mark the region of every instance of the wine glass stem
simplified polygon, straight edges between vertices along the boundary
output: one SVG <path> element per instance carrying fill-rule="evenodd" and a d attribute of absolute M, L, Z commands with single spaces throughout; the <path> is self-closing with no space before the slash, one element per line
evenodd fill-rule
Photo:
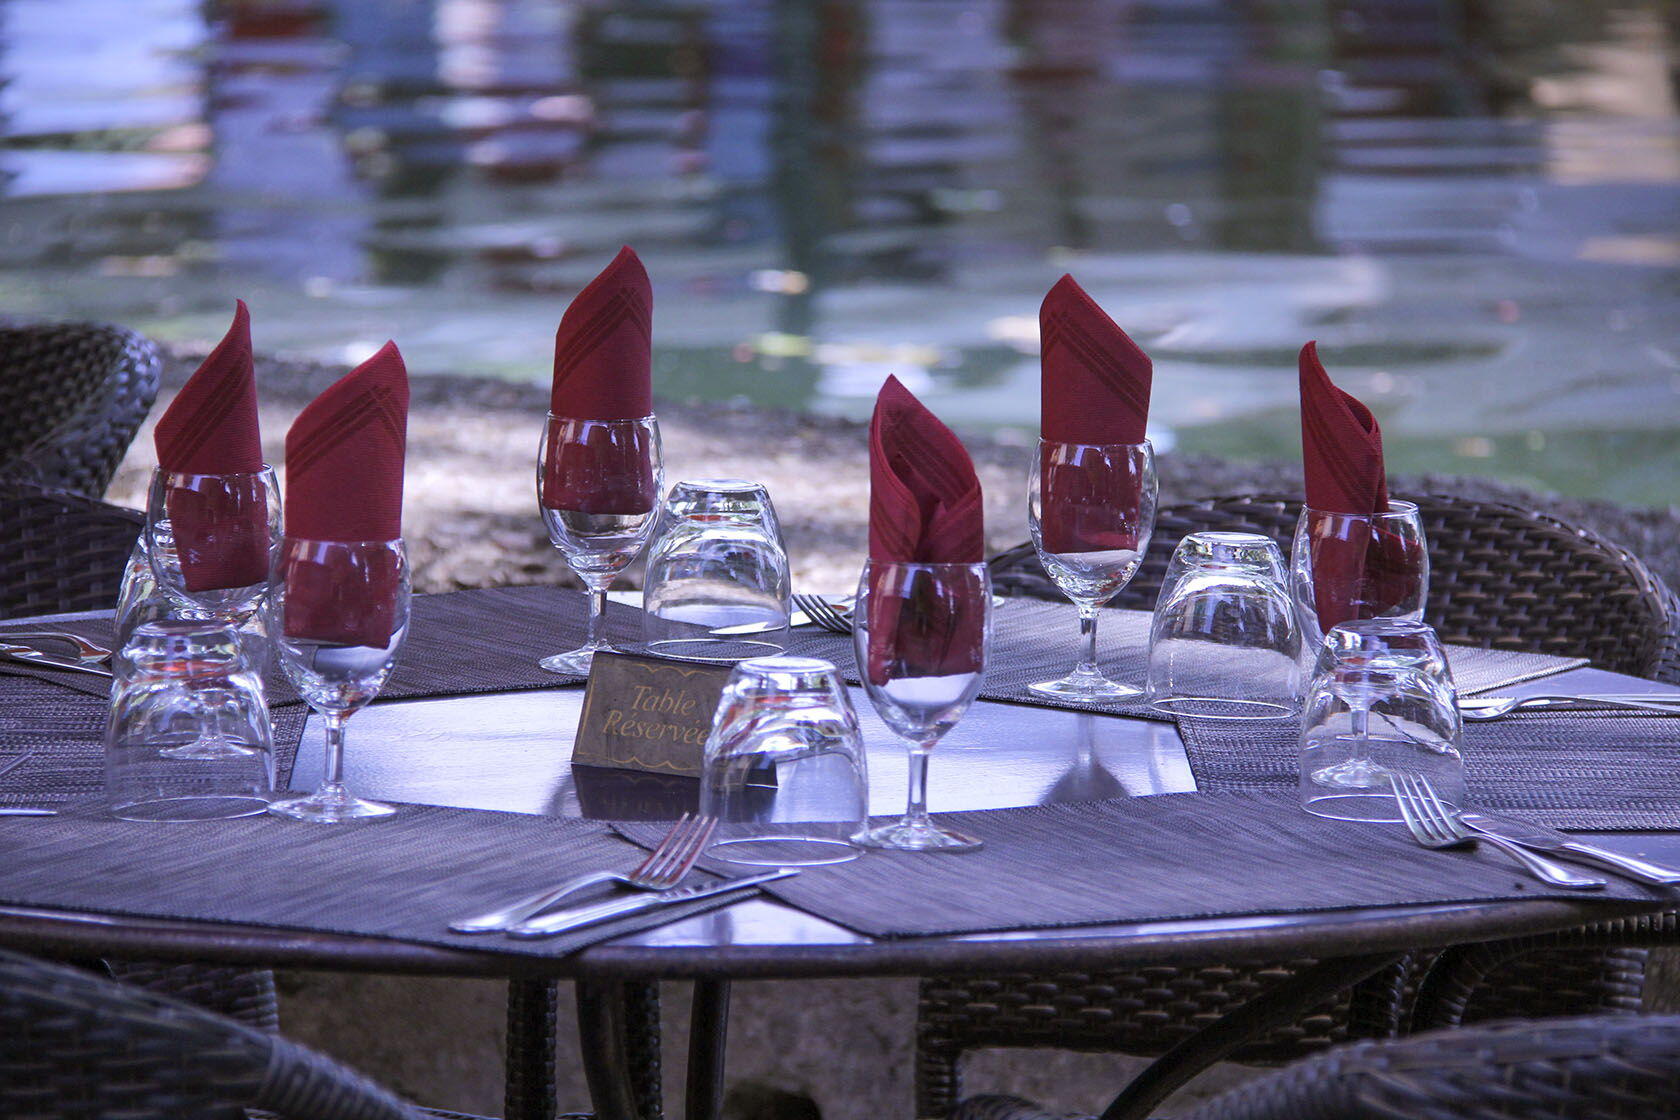
<path fill-rule="evenodd" d="M 322 786 L 322 791 L 342 792 L 344 742 L 345 733 L 344 728 L 349 713 L 338 711 L 324 711 L 323 715 L 325 720 L 326 748 L 325 770 Z"/>
<path fill-rule="evenodd" d="M 927 809 L 927 772 L 933 743 L 912 743 L 909 752 L 909 782 L 907 808 L 903 823 L 907 826 L 919 828 L 931 827 Z"/>
<path fill-rule="evenodd" d="M 587 627 L 587 648 L 597 650 L 607 648 L 605 642 L 601 636 L 601 628 L 607 604 L 607 591 L 611 581 L 610 575 L 604 582 L 599 581 L 599 577 L 584 577 L 589 591 L 589 600 L 590 610 Z"/>
<path fill-rule="evenodd" d="M 1081 634 L 1084 639 L 1084 651 L 1076 671 L 1079 676 L 1098 675 L 1097 660 L 1097 625 L 1098 607 L 1092 604 L 1079 604 Z"/>
<path fill-rule="evenodd" d="M 1369 723 L 1370 709 L 1364 702 L 1357 702 L 1350 707 L 1351 730 L 1354 738 L 1352 757 L 1354 761 L 1364 762 L 1369 760 Z"/>

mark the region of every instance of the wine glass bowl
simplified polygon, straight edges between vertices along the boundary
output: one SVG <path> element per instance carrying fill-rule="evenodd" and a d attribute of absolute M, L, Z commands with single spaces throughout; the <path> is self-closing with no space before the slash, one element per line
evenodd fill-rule
<path fill-rule="evenodd" d="M 1085 647 L 1078 665 L 1064 678 L 1029 685 L 1035 693 L 1078 702 L 1102 702 L 1142 696 L 1142 689 L 1105 678 L 1097 666 L 1096 629 L 1098 610 L 1132 580 L 1148 547 L 1155 523 L 1157 483 L 1153 448 L 1147 440 L 1134 444 L 1075 444 L 1041 439 L 1030 471 L 1028 503 L 1029 527 L 1035 548 L 1048 576 L 1079 610 Z"/>
<path fill-rule="evenodd" d="M 394 669 L 396 656 L 406 636 L 411 595 L 409 567 L 402 541 L 334 542 L 287 538 L 282 544 L 269 603 L 271 641 L 283 672 L 304 700 L 326 722 L 327 760 L 322 785 L 310 796 L 274 803 L 269 812 L 305 821 L 331 823 L 390 815 L 394 807 L 353 797 L 343 785 L 344 724 L 350 715 L 376 697 Z"/>
<path fill-rule="evenodd" d="M 145 556 L 157 586 L 181 614 L 203 616 L 239 626 L 260 609 L 268 589 L 270 571 L 280 539 L 281 511 L 280 494 L 273 469 L 265 464 L 259 471 L 216 474 L 197 474 L 155 469 L 149 491 L 146 523 L 142 538 Z"/>
<path fill-rule="evenodd" d="M 858 833 L 857 842 L 866 846 L 913 850 L 965 851 L 980 847 L 979 840 L 933 823 L 926 809 L 926 780 L 929 754 L 942 737 L 962 718 L 981 688 L 990 634 L 991 588 L 989 569 L 983 564 L 870 561 L 862 574 L 854 617 L 854 645 L 862 684 L 882 721 L 909 744 L 911 758 L 908 807 L 903 819 Z"/>
<path fill-rule="evenodd" d="M 611 649 L 600 632 L 608 587 L 645 547 L 655 524 L 662 481 L 662 449 L 655 417 L 620 420 L 594 420 L 563 417 L 550 413 L 546 421 L 537 470 L 538 505 L 550 540 L 585 585 L 591 601 L 588 633 L 584 646 L 539 660 L 544 670 L 569 675 L 587 676 L 595 653 Z"/>
<path fill-rule="evenodd" d="M 1317 651 L 1326 636 L 1337 624 L 1363 619 L 1388 617 L 1418 620 L 1423 618 L 1429 587 L 1430 566 L 1426 541 L 1417 505 L 1393 499 L 1387 509 L 1367 515 L 1302 508 L 1291 547 L 1291 579 L 1296 612 L 1306 650 Z"/>

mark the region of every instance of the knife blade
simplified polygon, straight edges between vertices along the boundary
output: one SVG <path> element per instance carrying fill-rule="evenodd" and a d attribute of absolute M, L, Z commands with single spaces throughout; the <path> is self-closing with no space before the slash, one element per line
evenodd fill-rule
<path fill-rule="evenodd" d="M 1680 884 L 1680 870 L 1585 842 L 1571 835 L 1547 827 L 1471 811 L 1460 811 L 1456 818 L 1473 831 L 1501 838 L 1542 852 L 1569 857 L 1581 862 L 1622 874 L 1646 884 L 1658 886 Z"/>
<path fill-rule="evenodd" d="M 797 869 L 785 868 L 709 884 L 613 899 L 586 906 L 569 908 L 543 915 L 511 927 L 506 931 L 509 936 L 520 938 L 536 938 L 552 936 L 640 911 L 738 891 L 752 890 L 763 884 L 798 874 Z"/>
<path fill-rule="evenodd" d="M 780 622 L 763 621 L 729 626 L 708 631 L 711 636 L 740 636 L 767 632 L 784 628 Z M 787 625 L 789 628 L 814 624 L 812 620 L 803 612 L 795 610 L 790 615 Z"/>
<path fill-rule="evenodd" d="M 109 679 L 114 676 L 111 670 L 73 660 L 59 658 L 28 647 L 11 645 L 0 645 L 0 658 L 22 664 L 83 672 Z"/>

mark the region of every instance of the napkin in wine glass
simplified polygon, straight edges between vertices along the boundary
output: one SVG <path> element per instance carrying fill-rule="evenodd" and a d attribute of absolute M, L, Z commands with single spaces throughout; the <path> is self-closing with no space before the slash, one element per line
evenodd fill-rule
<path fill-rule="evenodd" d="M 1334 385 L 1317 354 L 1315 342 L 1309 341 L 1299 353 L 1299 372 L 1306 502 L 1310 509 L 1365 516 L 1388 510 L 1389 505 L 1380 426 L 1366 405 Z M 1319 541 L 1314 554 L 1315 606 L 1323 630 L 1351 618 L 1378 614 L 1409 596 L 1415 584 L 1416 557 L 1409 542 L 1375 527 L 1369 534 Z"/>
<path fill-rule="evenodd" d="M 1065 275 L 1049 290 L 1040 308 L 1041 366 L 1041 437 L 1047 442 L 1078 445 L 1137 444 L 1145 439 L 1152 382 L 1152 361 L 1070 276 Z M 1131 459 L 1045 445 L 1040 447 L 1041 507 L 1040 528 L 1043 547 L 1052 554 L 1136 549 L 1142 487 Z"/>
<path fill-rule="evenodd" d="M 160 469 L 170 474 L 215 475 L 252 475 L 263 467 L 248 308 L 241 299 L 226 335 L 188 380 L 160 418 L 153 434 Z M 261 478 L 199 479 L 193 487 L 170 486 L 164 498 L 185 587 L 191 592 L 246 587 L 263 582 L 268 577 L 269 551 L 268 495 Z"/>
<path fill-rule="evenodd" d="M 388 341 L 377 353 L 328 388 L 299 414 L 286 438 L 287 499 L 284 517 L 288 539 L 345 542 L 400 540 L 409 387 L 405 366 L 395 344 Z M 295 556 L 287 567 L 284 630 L 289 637 L 347 645 L 384 646 L 394 631 L 400 575 L 394 559 L 380 553 L 384 566 L 367 577 L 339 570 L 335 560 Z"/>
<path fill-rule="evenodd" d="M 870 427 L 870 494 L 869 557 L 876 562 L 977 563 L 984 559 L 983 507 L 981 486 L 969 455 L 958 438 L 894 377 L 889 377 L 879 394 Z M 983 664 L 984 603 L 923 603 L 917 607 L 924 621 L 913 638 L 897 633 L 901 603 L 871 594 L 869 675 L 876 684 L 903 677 L 944 675 L 977 671 Z"/>
<path fill-rule="evenodd" d="M 627 420 L 652 416 L 651 373 L 652 294 L 650 280 L 638 256 L 627 245 L 569 305 L 557 329 L 550 411 L 554 416 L 574 420 Z M 649 435 L 645 431 L 617 441 L 606 427 L 590 431 L 586 442 L 562 441 L 559 427 L 550 425 L 540 497 L 543 507 L 595 513 L 646 513 L 657 500 Z"/>

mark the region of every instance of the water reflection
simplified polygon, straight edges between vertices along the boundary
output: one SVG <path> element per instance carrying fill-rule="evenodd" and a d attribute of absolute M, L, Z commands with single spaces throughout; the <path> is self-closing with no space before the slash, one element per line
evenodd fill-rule
<path fill-rule="evenodd" d="M 212 337 L 236 292 L 257 306 L 262 346 L 341 360 L 394 333 L 418 368 L 542 378 L 557 311 L 622 240 L 635 243 L 656 275 L 660 392 L 861 414 L 886 372 L 896 372 L 956 422 L 1029 426 L 1036 406 L 1035 303 L 1061 269 L 1070 268 L 1157 356 L 1156 436 L 1198 450 L 1295 454 L 1292 352 L 1309 335 L 1382 416 L 1396 460 L 1650 502 L 1671 499 L 1680 464 L 1622 463 L 1614 447 L 1656 443 L 1680 421 L 1680 351 L 1671 335 L 1680 267 L 1680 138 L 1674 92 L 1674 8 L 1655 0 L 1304 0 L 1234 5 L 1193 0 L 243 0 L 0 0 L 0 125 L 4 130 L 0 303 L 13 311 L 112 316 L 167 337 Z"/>

